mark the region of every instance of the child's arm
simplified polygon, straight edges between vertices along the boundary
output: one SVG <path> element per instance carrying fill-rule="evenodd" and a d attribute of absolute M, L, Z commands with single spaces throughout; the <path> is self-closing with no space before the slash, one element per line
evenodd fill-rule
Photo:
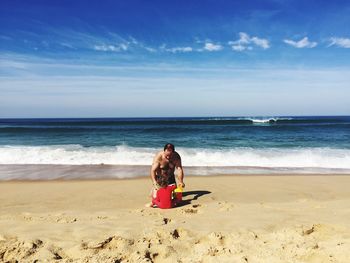
<path fill-rule="evenodd" d="M 152 196 L 152 204 L 157 205 L 159 208 L 160 204 L 160 198 L 159 194 L 160 190 L 159 190 L 156 192 L 156 196 L 153 198 Z"/>

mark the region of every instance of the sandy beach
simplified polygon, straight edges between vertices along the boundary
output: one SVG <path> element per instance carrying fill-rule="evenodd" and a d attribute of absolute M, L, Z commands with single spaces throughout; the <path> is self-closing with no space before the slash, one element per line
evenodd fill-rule
<path fill-rule="evenodd" d="M 128 0 L 52 1 L 0 0 L 0 263 L 342 263 L 350 263 L 350 32 L 350 1 L 261 0 L 239 1 L 150 1 Z M 183 199 L 178 198 L 183 185 Z"/>
<path fill-rule="evenodd" d="M 146 178 L 118 180 L 26 181 L 9 181 L 0 183 L 0 262 L 255 262 L 349 262 L 350 254 L 350 193 L 348 189 L 350 177 L 342 175 L 286 175 L 280 176 L 260 175 L 201 177 L 186 177 L 186 185 L 183 206 L 168 210 L 143 207 L 149 201 L 150 179 Z"/>

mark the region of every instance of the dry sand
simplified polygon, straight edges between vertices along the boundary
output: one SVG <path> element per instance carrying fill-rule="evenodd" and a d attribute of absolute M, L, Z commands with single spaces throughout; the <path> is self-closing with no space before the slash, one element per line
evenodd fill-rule
<path fill-rule="evenodd" d="M 321 175 L 269 176 L 247 176 L 186 177 L 185 205 L 174 209 L 164 210 L 143 207 L 149 201 L 150 180 L 146 178 L 130 180 L 82 181 L 0 182 L 0 262 L 73 262 L 270 262 L 350 262 L 350 176 Z"/>

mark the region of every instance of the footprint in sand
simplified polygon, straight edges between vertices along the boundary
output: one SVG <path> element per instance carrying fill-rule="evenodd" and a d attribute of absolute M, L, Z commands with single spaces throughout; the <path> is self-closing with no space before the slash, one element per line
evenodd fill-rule
<path fill-rule="evenodd" d="M 32 246 L 35 250 L 36 249 L 42 246 L 43 245 L 43 241 L 39 239 L 35 239 L 32 243 Z"/>
<path fill-rule="evenodd" d="M 109 218 L 108 216 L 97 216 L 97 219 L 101 220 L 105 220 Z"/>
<path fill-rule="evenodd" d="M 195 214 L 199 211 L 198 210 L 189 208 L 185 209 L 184 209 L 181 211 L 185 214 Z"/>
<path fill-rule="evenodd" d="M 341 231 L 341 229 L 338 229 L 338 230 L 332 226 L 324 224 L 313 224 L 312 227 L 306 227 L 308 228 L 302 227 L 302 232 L 300 233 L 304 236 L 306 236 L 312 234 L 316 232 L 319 234 L 325 235 L 329 235 L 333 234 L 338 231 Z"/>
<path fill-rule="evenodd" d="M 172 220 L 169 218 L 164 218 L 166 217 L 162 218 L 162 220 L 161 220 L 163 225 L 165 225 L 169 224 Z"/>
<path fill-rule="evenodd" d="M 177 239 L 181 238 L 185 240 L 186 240 L 192 237 L 192 235 L 188 230 L 181 228 L 177 228 L 173 230 L 170 232 L 170 236 L 171 235 L 173 239 Z"/>
<path fill-rule="evenodd" d="M 67 255 L 63 252 L 62 248 L 57 247 L 52 245 L 48 249 L 53 255 L 53 259 L 58 260 L 62 259 L 67 258 Z"/>
<path fill-rule="evenodd" d="M 23 220 L 24 219 L 26 221 L 32 221 L 33 220 L 33 216 L 29 213 L 27 212 L 25 212 L 21 214 Z"/>
<path fill-rule="evenodd" d="M 220 202 L 216 203 L 219 205 L 219 210 L 222 211 L 230 211 L 234 208 L 234 204 L 230 202 L 222 201 L 224 202 Z"/>
<path fill-rule="evenodd" d="M 199 204 L 195 204 L 193 205 L 189 208 L 185 208 L 181 209 L 181 213 L 189 215 L 194 214 L 200 213 L 198 212 L 201 210 L 197 209 L 202 206 Z"/>
<path fill-rule="evenodd" d="M 165 217 L 159 217 L 161 218 L 156 218 L 158 219 L 154 220 L 154 225 L 158 226 L 165 225 L 166 225 L 172 222 L 172 219 Z"/>
<path fill-rule="evenodd" d="M 213 232 L 208 235 L 208 238 L 211 242 L 210 243 L 218 245 L 223 245 L 225 241 L 226 237 L 222 233 L 218 232 Z"/>
<path fill-rule="evenodd" d="M 128 212 L 138 214 L 141 216 L 161 216 L 160 212 L 156 208 L 148 207 L 146 208 L 138 209 L 130 211 Z"/>
<path fill-rule="evenodd" d="M 130 239 L 128 239 L 118 236 L 112 236 L 102 241 L 97 243 L 96 242 L 86 243 L 88 242 L 83 242 L 81 245 L 83 249 L 93 249 L 97 250 L 108 249 L 120 249 L 122 250 L 133 245 L 134 243 L 134 241 Z"/>
<path fill-rule="evenodd" d="M 77 218 L 73 217 L 59 217 L 54 220 L 58 223 L 64 223 L 62 224 L 69 223 L 73 223 L 77 221 Z"/>

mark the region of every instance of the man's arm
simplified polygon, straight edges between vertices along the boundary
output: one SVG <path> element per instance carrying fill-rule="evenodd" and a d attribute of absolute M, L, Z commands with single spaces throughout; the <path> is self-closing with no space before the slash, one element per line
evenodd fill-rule
<path fill-rule="evenodd" d="M 181 158 L 179 154 L 176 159 L 175 166 L 177 171 L 177 175 L 179 183 L 180 186 L 181 184 L 181 187 L 185 187 L 185 185 L 183 181 L 184 179 L 184 173 L 181 161 Z"/>
<path fill-rule="evenodd" d="M 151 167 L 150 174 L 152 182 L 154 186 L 157 186 L 156 177 L 156 171 L 159 167 L 160 166 L 159 159 L 159 154 L 157 154 L 154 159 Z"/>
<path fill-rule="evenodd" d="M 156 170 L 158 169 L 159 163 L 153 163 L 151 169 L 150 174 L 153 185 L 157 186 L 156 185 L 157 183 L 156 180 Z"/>
<path fill-rule="evenodd" d="M 183 181 L 184 177 L 184 174 L 182 166 L 178 166 L 180 167 L 177 167 L 177 177 L 178 175 L 179 184 L 181 187 L 185 187 L 185 185 Z"/>

